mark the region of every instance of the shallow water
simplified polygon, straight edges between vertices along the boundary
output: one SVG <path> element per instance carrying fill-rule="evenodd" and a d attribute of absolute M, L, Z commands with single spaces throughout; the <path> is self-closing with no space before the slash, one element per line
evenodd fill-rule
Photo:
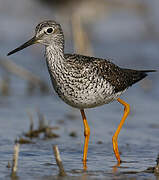
<path fill-rule="evenodd" d="M 111 139 L 120 121 L 123 111 L 123 107 L 117 102 L 112 103 L 98 108 L 86 110 L 87 119 L 91 129 L 91 133 L 88 152 L 88 170 L 84 173 L 82 163 L 82 151 L 84 139 L 83 134 L 83 126 L 80 114 L 78 110 L 72 108 L 65 104 L 57 97 L 52 89 L 43 55 L 43 49 L 39 47 L 31 47 L 9 58 L 9 59 L 33 72 L 49 84 L 50 92 L 46 95 L 42 95 L 38 90 L 31 96 L 27 95 L 27 91 L 28 83 L 24 80 L 10 74 L 10 95 L 6 97 L 1 95 L 0 104 L 0 121 L 1 125 L 0 134 L 0 179 L 10 179 L 10 174 L 11 170 L 6 167 L 9 160 L 11 163 L 13 152 L 14 140 L 28 130 L 30 124 L 28 110 L 32 115 L 36 127 L 38 126 L 37 109 L 44 115 L 47 122 L 54 126 L 58 126 L 60 129 L 53 131 L 61 136 L 55 139 L 43 140 L 41 138 L 33 139 L 36 144 L 25 144 L 20 146 L 18 169 L 18 179 L 120 179 L 158 179 L 153 173 L 147 173 L 143 171 L 156 165 L 156 159 L 159 152 L 159 124 L 158 120 L 159 102 L 159 88 L 158 73 L 151 74 L 145 81 L 137 84 L 131 88 L 121 97 L 131 105 L 131 112 L 120 133 L 118 142 L 122 160 L 124 161 L 121 166 L 115 169 L 116 161 L 113 151 Z M 142 37 L 143 33 L 143 28 L 142 19 L 135 15 L 120 12 L 108 17 L 106 15 L 106 21 L 104 18 L 89 26 L 92 30 L 89 35 L 95 56 L 106 57 L 112 57 L 114 62 L 119 65 L 130 68 L 147 69 L 159 69 L 159 63 L 158 59 L 159 55 L 159 42 L 157 37 Z M 13 4 L 9 0 L 5 1 L 0 1 L 1 13 L 0 19 L 1 23 L 0 33 L 4 35 L 0 37 L 1 59 L 6 58 L 5 54 L 32 36 L 32 32 L 36 24 L 43 19 L 49 18 L 54 19 L 55 17 L 60 21 L 65 21 L 59 15 L 56 8 L 54 12 L 43 5 L 38 4 L 36 1 L 16 0 Z M 58 145 L 65 170 L 68 176 L 64 178 L 58 178 L 58 171 L 51 147 L 56 144 Z M 71 36 L 68 24 L 64 22 L 64 28 L 66 32 L 66 51 L 72 52 L 73 46 L 70 41 Z M 154 21 L 158 27 L 156 16 L 159 17 L 155 9 L 155 5 L 156 1 L 152 1 Z M 68 135 L 73 131 L 77 132 L 77 137 L 72 137 Z M 1 67 L 0 72 L 2 78 L 7 74 Z M 123 24 L 119 26 L 118 20 Z"/>

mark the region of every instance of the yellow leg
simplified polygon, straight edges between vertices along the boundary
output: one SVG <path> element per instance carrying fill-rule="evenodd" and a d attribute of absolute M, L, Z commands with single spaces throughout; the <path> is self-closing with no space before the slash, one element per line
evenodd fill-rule
<path fill-rule="evenodd" d="M 119 164 L 120 162 L 121 164 L 120 153 L 119 155 L 118 144 L 117 139 L 121 129 L 130 111 L 130 107 L 129 104 L 128 104 L 121 99 L 119 98 L 117 99 L 119 103 L 121 103 L 124 107 L 124 114 L 120 123 L 114 135 L 113 136 L 112 141 L 113 145 L 113 149 L 117 160 Z"/>
<path fill-rule="evenodd" d="M 84 132 L 85 140 L 83 154 L 83 163 L 86 168 L 87 155 L 88 147 L 89 138 L 90 132 L 90 130 L 89 125 L 88 125 L 86 117 L 83 108 L 81 111 L 80 109 L 82 117 L 84 126 Z"/>

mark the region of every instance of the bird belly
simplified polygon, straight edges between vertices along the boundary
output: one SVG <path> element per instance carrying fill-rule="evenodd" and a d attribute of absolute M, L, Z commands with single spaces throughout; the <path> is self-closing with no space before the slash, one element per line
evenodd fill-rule
<path fill-rule="evenodd" d="M 103 105 L 103 104 L 107 104 L 117 99 L 122 93 L 123 92 L 114 93 L 113 89 L 115 89 L 107 82 L 100 84 L 92 83 L 88 86 L 85 84 L 82 85 L 82 88 L 77 88 L 75 85 L 71 86 L 71 84 L 67 85 L 64 89 L 62 88 L 56 90 L 58 91 L 56 91 L 61 99 L 66 103 L 71 106 L 80 109 L 91 108 Z"/>
<path fill-rule="evenodd" d="M 122 93 L 122 92 L 114 94 L 113 94 L 102 99 L 100 98 L 95 98 L 87 97 L 87 99 L 82 99 L 84 98 L 79 99 L 73 98 L 70 99 L 66 97 L 61 97 L 62 100 L 67 104 L 75 108 L 81 109 L 92 108 L 97 107 L 102 105 L 107 104 L 117 99 Z"/>

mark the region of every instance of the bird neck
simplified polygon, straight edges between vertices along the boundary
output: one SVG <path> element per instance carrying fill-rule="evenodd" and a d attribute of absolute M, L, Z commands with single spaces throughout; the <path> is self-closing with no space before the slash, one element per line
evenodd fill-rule
<path fill-rule="evenodd" d="M 63 77 L 66 71 L 66 69 L 65 64 L 66 66 L 66 61 L 64 57 L 64 50 L 62 49 L 58 46 L 51 46 L 51 45 L 46 47 L 46 53 L 45 51 L 47 66 L 48 66 L 48 70 L 50 75 L 53 86 L 56 92 L 58 92 L 58 88 L 56 87 L 59 87 L 61 85 L 64 78 Z"/>
<path fill-rule="evenodd" d="M 55 45 L 52 45 L 46 46 L 45 53 L 48 65 L 50 66 L 57 65 L 59 63 L 63 62 L 64 60 L 64 48 L 63 46 L 59 46 L 58 44 L 58 46 L 54 44 Z"/>
<path fill-rule="evenodd" d="M 50 46 L 46 46 L 46 53 L 45 51 L 46 58 L 48 69 L 50 73 L 50 75 L 54 77 L 58 76 L 62 72 L 64 71 L 66 67 L 65 68 L 66 61 L 64 55 L 64 47 L 57 45 L 59 46 L 51 45 Z"/>

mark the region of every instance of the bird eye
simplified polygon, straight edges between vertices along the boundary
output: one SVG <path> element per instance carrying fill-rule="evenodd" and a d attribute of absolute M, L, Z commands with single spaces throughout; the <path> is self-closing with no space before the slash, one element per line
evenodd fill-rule
<path fill-rule="evenodd" d="M 47 31 L 48 35 L 49 34 L 53 32 L 53 29 L 52 28 L 48 28 Z"/>

